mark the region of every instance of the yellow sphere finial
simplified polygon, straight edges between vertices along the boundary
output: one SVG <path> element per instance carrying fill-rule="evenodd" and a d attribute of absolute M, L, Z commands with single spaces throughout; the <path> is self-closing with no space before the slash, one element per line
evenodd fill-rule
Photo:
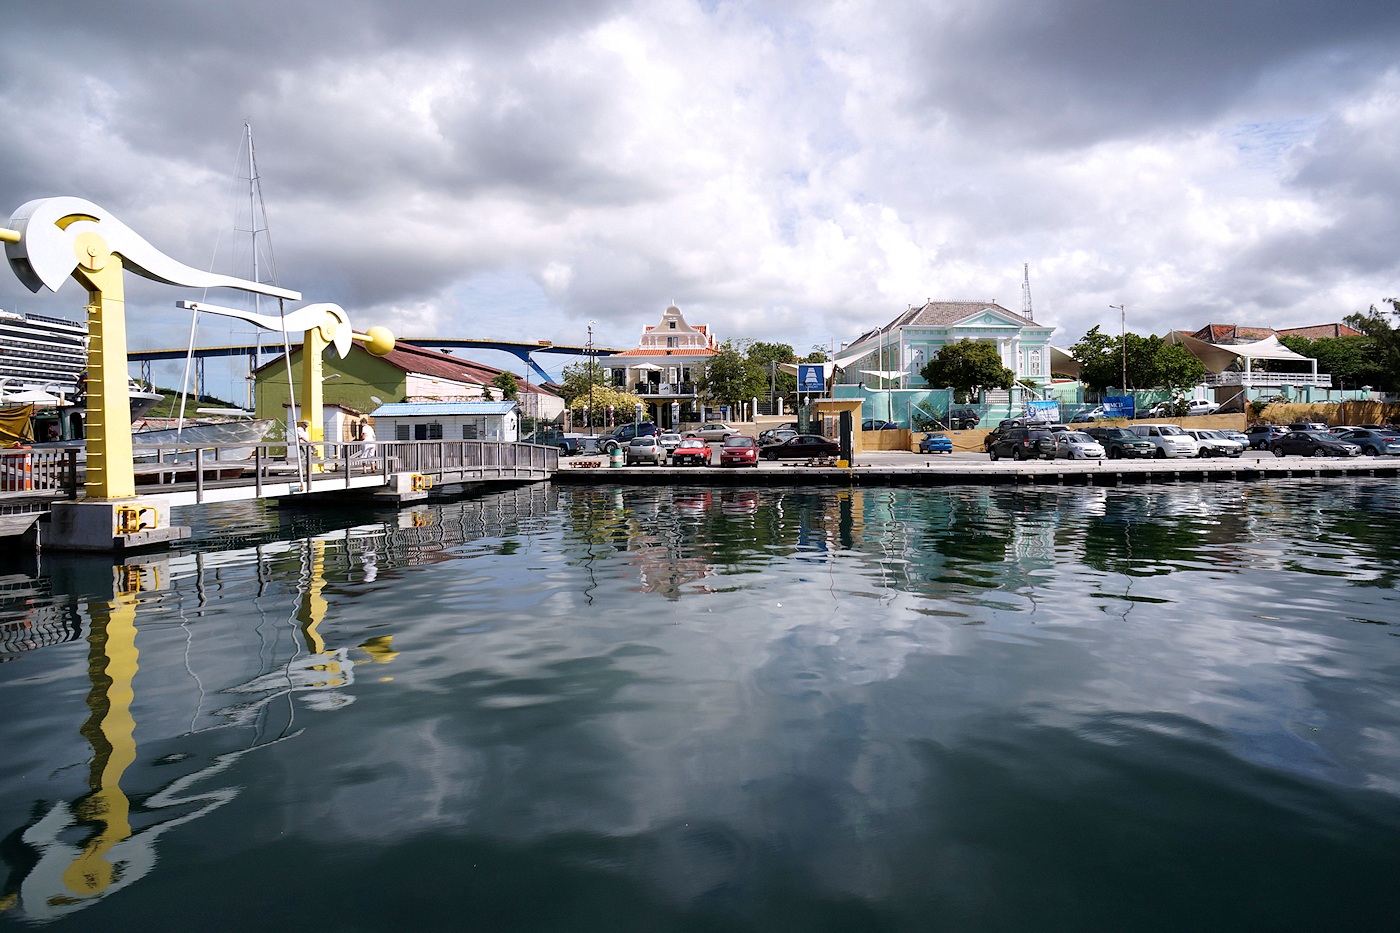
<path fill-rule="evenodd" d="M 388 328 L 381 326 L 373 326 L 368 329 L 365 335 L 366 339 L 364 345 L 367 351 L 376 356 L 384 356 L 393 350 L 395 345 L 395 337 Z"/>

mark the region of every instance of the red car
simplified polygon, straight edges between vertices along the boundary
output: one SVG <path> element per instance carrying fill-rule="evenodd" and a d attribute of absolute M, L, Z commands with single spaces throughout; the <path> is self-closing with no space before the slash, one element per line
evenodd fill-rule
<path fill-rule="evenodd" d="M 684 438 L 671 452 L 670 456 L 672 465 L 678 466 L 688 464 L 709 465 L 711 461 L 711 453 L 708 443 L 703 439 L 697 438 Z"/>
<path fill-rule="evenodd" d="M 740 435 L 731 435 L 723 440 L 720 452 L 720 466 L 750 466 L 757 467 L 759 450 L 756 440 L 751 437 Z"/>

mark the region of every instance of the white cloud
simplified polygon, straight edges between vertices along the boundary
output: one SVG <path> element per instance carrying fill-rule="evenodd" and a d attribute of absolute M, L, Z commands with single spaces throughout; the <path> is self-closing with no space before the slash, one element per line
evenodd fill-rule
<path fill-rule="evenodd" d="M 576 341 L 592 318 L 602 342 L 628 345 L 670 300 L 723 336 L 786 340 L 798 348 L 845 339 L 928 297 L 984 297 L 1017 308 L 1022 264 L 1029 261 L 1038 318 L 1063 328 L 1056 342 L 1071 343 L 1094 323 L 1117 323 L 1107 304 L 1127 303 L 1133 328 L 1156 332 L 1217 321 L 1287 325 L 1335 320 L 1395 291 L 1393 156 L 1400 138 L 1400 76 L 1382 56 L 1398 17 L 1368 4 L 1347 5 L 1319 19 L 1298 3 L 1274 18 L 1216 12 L 1210 41 L 1202 43 L 1197 11 L 1124 8 L 1105 18 L 1078 3 L 1032 13 L 995 3 L 664 3 L 628 6 L 565 2 L 518 11 L 419 3 L 324 7 L 327 31 L 315 45 L 303 42 L 318 8 L 304 10 L 279 33 L 251 14 L 200 24 L 162 4 L 136 4 L 110 35 L 34 8 L 13 13 L 0 48 L 16 65 L 0 82 L 0 116 L 17 131 L 0 140 L 0 213 L 38 195 L 75 194 L 101 202 L 185 262 L 206 265 L 217 238 L 233 236 L 233 151 L 244 120 L 253 122 L 282 283 L 405 329 L 405 333 Z M 133 289 L 133 344 L 171 343 L 171 297 L 155 287 Z M 35 298 L 0 276 L 0 307 L 77 315 L 77 290 Z"/>

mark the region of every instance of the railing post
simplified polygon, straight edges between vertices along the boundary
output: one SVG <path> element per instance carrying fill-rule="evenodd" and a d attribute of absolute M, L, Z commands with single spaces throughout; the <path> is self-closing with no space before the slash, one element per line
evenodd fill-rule
<path fill-rule="evenodd" d="M 66 466 L 66 482 L 68 498 L 76 501 L 78 490 L 77 463 L 78 450 L 68 448 L 65 452 Z"/>
<path fill-rule="evenodd" d="M 194 458 L 196 497 L 196 503 L 202 503 L 203 499 L 204 485 L 204 475 L 203 448 L 195 448 L 194 453 Z"/>
<path fill-rule="evenodd" d="M 262 498 L 263 473 L 262 460 L 263 450 L 263 446 L 260 442 L 254 449 L 255 481 L 255 490 L 257 497 Z"/>

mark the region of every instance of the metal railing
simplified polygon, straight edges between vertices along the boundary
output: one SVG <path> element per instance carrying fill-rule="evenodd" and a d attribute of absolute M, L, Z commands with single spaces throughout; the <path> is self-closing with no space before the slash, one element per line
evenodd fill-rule
<path fill-rule="evenodd" d="M 79 475 L 78 464 L 80 451 L 72 448 L 47 449 L 43 448 L 0 450 L 0 493 L 52 495 L 60 493 L 76 499 Z"/>
<path fill-rule="evenodd" d="M 207 486 L 251 486 L 258 497 L 267 485 L 292 483 L 325 486 L 327 481 L 342 480 L 346 487 L 367 485 L 364 480 L 383 479 L 399 473 L 496 478 L 557 471 L 560 451 L 554 447 L 512 442 L 442 440 L 365 443 L 312 442 L 289 446 L 285 442 L 197 446 L 169 445 L 139 448 L 133 468 L 138 492 L 149 491 L 148 487 L 193 483 L 199 502 Z M 79 449 L 37 449 L 0 451 L 0 494 L 77 498 L 84 477 Z"/>
<path fill-rule="evenodd" d="M 1237 386 L 1260 387 L 1304 386 L 1330 387 L 1332 383 L 1332 374 L 1255 372 L 1247 373 L 1231 371 L 1214 374 L 1206 374 L 1205 379 L 1206 386 Z"/>

